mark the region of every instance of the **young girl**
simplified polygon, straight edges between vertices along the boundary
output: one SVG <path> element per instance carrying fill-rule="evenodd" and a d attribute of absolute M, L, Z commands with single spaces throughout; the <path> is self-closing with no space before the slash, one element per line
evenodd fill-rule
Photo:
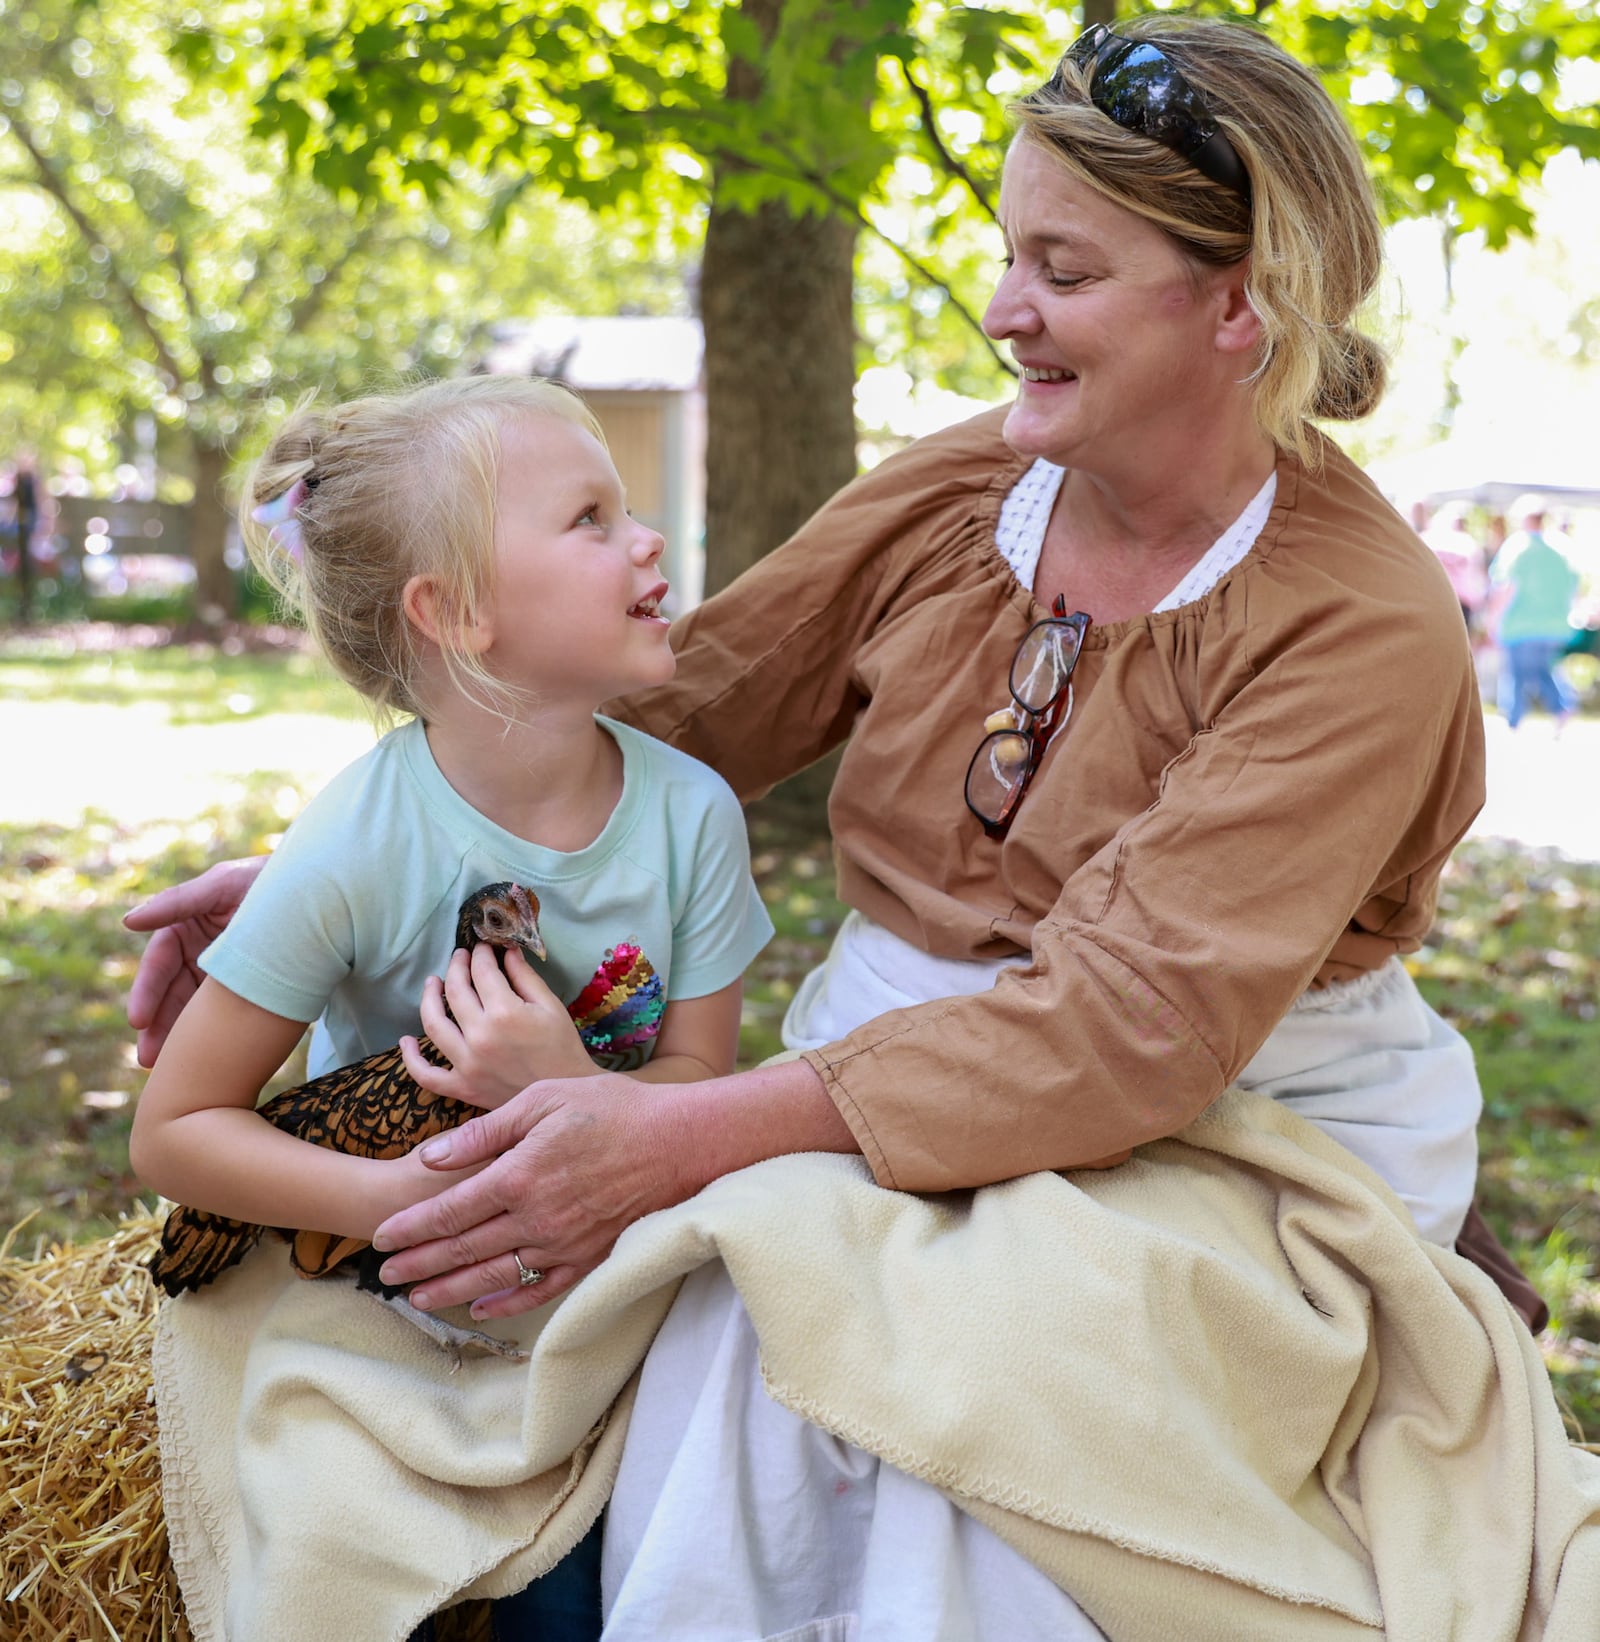
<path fill-rule="evenodd" d="M 649 1081 L 696 1080 L 733 1070 L 744 969 L 772 932 L 751 878 L 741 808 L 723 780 L 691 758 L 595 712 L 604 700 L 672 677 L 658 534 L 632 519 L 597 425 L 575 396 L 547 381 L 475 376 L 321 410 L 304 405 L 283 424 L 247 479 L 253 561 L 302 611 L 309 631 L 337 668 L 379 711 L 410 716 L 315 798 L 291 829 L 229 928 L 203 955 L 206 979 L 163 1049 L 139 1103 L 129 1150 L 139 1178 L 168 1198 L 237 1219 L 367 1239 L 384 1218 L 451 1181 L 408 1157 L 386 1162 L 340 1155 L 283 1133 L 254 1111 L 261 1090 L 312 1021 L 311 1076 L 403 1042 L 410 1071 L 433 1090 L 493 1107 L 538 1078 L 621 1071 Z M 520 952 L 451 956 L 458 906 L 479 887 L 506 879 L 533 889 L 547 958 L 539 974 Z M 595 1536 L 522 1597 L 598 1616 L 598 1540 Z M 586 1048 L 566 1004 L 581 998 L 612 1009 L 620 1024 L 607 1046 Z M 420 1024 L 453 1063 L 442 1070 L 421 1060 L 413 1036 Z M 553 1294 L 573 1280 L 559 1269 L 542 1275 Z"/>

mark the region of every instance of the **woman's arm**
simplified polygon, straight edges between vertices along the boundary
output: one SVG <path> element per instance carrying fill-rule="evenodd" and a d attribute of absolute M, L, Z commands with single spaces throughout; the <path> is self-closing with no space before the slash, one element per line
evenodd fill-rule
<path fill-rule="evenodd" d="M 351 1157 L 299 1139 L 276 1128 L 254 1110 L 260 1091 L 304 1032 L 304 1023 L 268 1013 L 207 977 L 175 1023 L 139 1101 L 130 1138 L 130 1161 L 143 1182 L 171 1200 L 236 1219 L 367 1238 L 386 1216 L 441 1187 L 440 1179 L 413 1158 L 385 1161 Z"/>
<path fill-rule="evenodd" d="M 632 1079 L 614 1074 L 534 1084 L 501 1107 L 427 1143 L 415 1154 L 432 1168 L 486 1167 L 462 1184 L 385 1221 L 372 1241 L 382 1250 L 400 1250 L 382 1268 L 386 1281 L 430 1280 L 410 1298 L 424 1310 L 471 1301 L 477 1317 L 510 1316 L 555 1298 L 603 1260 L 622 1231 L 643 1215 L 684 1201 L 720 1176 L 771 1157 L 809 1151 L 848 1153 L 859 1149 L 816 1074 L 804 1062 L 790 1060 L 717 1079 L 645 1089 Z M 547 1274 L 537 1288 L 518 1287 L 515 1251 Z"/>
<path fill-rule="evenodd" d="M 155 932 L 142 955 L 129 995 L 126 1015 L 138 1034 L 137 1055 L 140 1066 L 153 1068 L 170 1029 L 205 978 L 197 963 L 202 952 L 225 928 L 269 858 L 263 856 L 215 864 L 198 877 L 161 892 L 131 910 L 123 919 L 125 927 L 134 932 Z"/>

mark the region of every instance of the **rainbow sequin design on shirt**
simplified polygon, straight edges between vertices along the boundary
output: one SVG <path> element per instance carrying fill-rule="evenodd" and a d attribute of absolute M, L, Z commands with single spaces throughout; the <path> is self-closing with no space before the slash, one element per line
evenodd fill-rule
<path fill-rule="evenodd" d="M 662 981 L 641 949 L 635 944 L 623 942 L 606 951 L 605 958 L 576 999 L 567 1007 L 590 1059 L 608 1071 L 635 1070 L 647 1060 L 658 1035 L 665 1008 Z"/>

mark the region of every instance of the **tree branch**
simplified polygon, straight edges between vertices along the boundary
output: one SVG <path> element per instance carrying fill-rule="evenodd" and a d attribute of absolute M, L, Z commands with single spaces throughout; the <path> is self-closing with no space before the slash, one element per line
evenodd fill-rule
<path fill-rule="evenodd" d="M 775 146 L 773 151 L 787 163 L 795 180 L 804 182 L 821 193 L 840 211 L 857 222 L 893 251 L 928 285 L 943 292 L 947 300 L 958 315 L 980 338 L 993 359 L 1008 375 L 1017 376 L 1017 368 L 1001 354 L 993 340 L 984 331 L 980 320 L 955 294 L 948 283 L 907 249 L 872 222 L 858 201 L 841 194 L 827 179 L 816 174 L 786 150 Z"/>
<path fill-rule="evenodd" d="M 291 333 L 298 333 L 307 328 L 325 303 L 338 281 L 331 272 L 317 283 L 308 287 L 291 309 L 289 327 Z M 376 236 L 378 224 L 375 217 L 370 216 L 360 223 L 356 235 L 340 252 L 340 267 L 349 266 Z"/>
<path fill-rule="evenodd" d="M 176 386 L 192 379 L 191 374 L 180 365 L 155 323 L 154 318 L 122 270 L 112 247 L 79 207 L 49 158 L 33 139 L 32 133 L 13 109 L 8 115 L 12 132 L 33 160 L 39 183 L 63 210 L 87 244 L 104 252 L 107 274 L 137 325 L 144 333 L 155 351 L 158 365 L 169 375 Z"/>
<path fill-rule="evenodd" d="M 911 73 L 909 65 L 901 63 L 902 72 L 919 105 L 923 127 L 946 170 L 959 179 L 982 210 L 998 225 L 999 220 L 993 205 L 962 162 L 947 148 L 938 129 L 930 93 Z"/>

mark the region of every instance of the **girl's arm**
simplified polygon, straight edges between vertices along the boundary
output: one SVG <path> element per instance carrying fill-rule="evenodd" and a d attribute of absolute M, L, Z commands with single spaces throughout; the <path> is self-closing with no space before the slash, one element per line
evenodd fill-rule
<path fill-rule="evenodd" d="M 254 1110 L 261 1090 L 305 1031 L 302 1023 L 264 1011 L 208 977 L 174 1024 L 139 1101 L 130 1138 L 130 1161 L 143 1183 L 176 1202 L 239 1220 L 367 1238 L 385 1217 L 437 1190 L 432 1173 L 411 1157 L 387 1161 L 351 1157 L 299 1139 L 275 1127 Z"/>
<path fill-rule="evenodd" d="M 537 1080 L 596 1076 L 602 1070 L 590 1060 L 566 1008 L 516 949 L 506 953 L 503 972 L 491 949 L 481 944 L 470 953 L 454 953 L 443 980 L 430 976 L 419 1009 L 424 1030 L 451 1064 L 444 1068 L 425 1061 L 413 1036 L 401 1039 L 401 1052 L 410 1075 L 428 1091 L 487 1108 L 497 1107 Z M 736 981 L 712 994 L 667 1004 L 652 1059 L 630 1077 L 652 1083 L 689 1083 L 731 1072 L 737 1055 L 743 982 Z"/>
<path fill-rule="evenodd" d="M 742 1001 L 742 978 L 708 995 L 669 1003 L 665 1010 L 657 1045 L 650 1061 L 630 1075 L 638 1081 L 654 1083 L 688 1083 L 731 1074 L 737 1058 Z"/>

